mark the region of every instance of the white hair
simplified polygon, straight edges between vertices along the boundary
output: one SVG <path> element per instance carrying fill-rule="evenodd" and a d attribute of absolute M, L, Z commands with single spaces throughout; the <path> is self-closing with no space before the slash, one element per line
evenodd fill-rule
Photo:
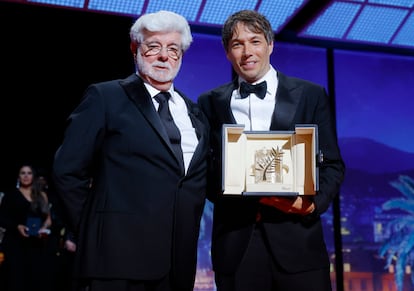
<path fill-rule="evenodd" d="M 169 11 L 162 10 L 157 12 L 145 14 L 138 18 L 132 26 L 130 30 L 130 35 L 131 41 L 138 44 L 143 42 L 144 38 L 144 34 L 143 34 L 145 30 L 152 32 L 180 32 L 182 39 L 182 50 L 185 51 L 188 49 L 193 39 L 191 33 L 189 24 L 186 19 L 182 16 L 176 13 Z"/>

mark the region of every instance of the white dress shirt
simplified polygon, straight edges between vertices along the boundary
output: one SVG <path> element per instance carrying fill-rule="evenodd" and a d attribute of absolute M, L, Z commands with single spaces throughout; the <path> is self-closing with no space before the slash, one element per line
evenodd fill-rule
<path fill-rule="evenodd" d="M 183 155 L 185 170 L 187 172 L 190 163 L 195 150 L 198 144 L 198 140 L 190 118 L 188 114 L 188 110 L 185 102 L 183 98 L 175 91 L 172 85 L 169 91 L 167 91 L 171 94 L 171 98 L 168 101 L 169 108 L 174 121 L 180 132 L 181 136 L 181 146 Z M 159 104 L 154 98 L 160 91 L 145 83 L 144 84 L 146 87 L 152 98 L 152 100 L 156 110 L 158 110 Z"/>
<path fill-rule="evenodd" d="M 263 81 L 267 81 L 267 92 L 265 98 L 263 99 L 258 98 L 254 93 L 250 94 L 247 98 L 241 99 L 239 88 L 233 91 L 231 99 L 231 109 L 234 117 L 235 117 L 237 124 L 241 124 L 245 125 L 245 130 L 262 131 L 268 131 L 270 128 L 271 121 L 275 106 L 276 98 L 276 93 L 278 84 L 277 73 L 275 69 L 272 66 L 262 79 L 258 80 L 255 84 L 261 83 Z M 244 80 L 239 76 L 239 84 Z"/>

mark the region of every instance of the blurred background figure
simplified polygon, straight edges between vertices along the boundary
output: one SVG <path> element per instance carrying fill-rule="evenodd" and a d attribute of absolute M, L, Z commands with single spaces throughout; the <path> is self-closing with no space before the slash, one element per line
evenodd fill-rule
<path fill-rule="evenodd" d="M 5 282 L 3 267 L 4 255 L 2 245 L 2 240 L 4 236 L 5 229 L 1 227 L 0 228 L 0 290 L 4 290 L 5 288 L 4 282 Z M 4 194 L 4 192 L 0 192 L 0 205 Z"/>
<path fill-rule="evenodd" d="M 0 266 L 3 261 L 3 255 L 1 245 L 2 240 L 4 236 L 5 229 L 1 227 L 0 228 Z M 0 192 L 0 205 L 2 200 L 2 199 L 4 195 L 4 192 Z"/>
<path fill-rule="evenodd" d="M 76 249 L 75 239 L 72 233 L 68 232 L 64 217 L 65 213 L 61 202 L 56 194 L 53 183 L 50 183 L 50 172 L 45 169 L 38 169 L 38 181 L 42 191 L 46 193 L 48 197 L 51 219 L 52 221 L 51 232 L 48 239 L 47 246 L 48 257 L 51 259 L 49 267 L 49 277 L 52 280 L 53 290 L 60 291 L 68 291 L 72 290 L 73 286 L 72 278 L 74 253 Z"/>
<path fill-rule="evenodd" d="M 2 241 L 2 248 L 4 255 L 4 261 L 2 264 L 2 269 L 4 280 L 2 290 L 11 291 L 42 291 L 53 290 L 52 281 L 48 275 L 51 265 L 50 256 L 48 250 L 48 239 L 52 222 L 47 194 L 42 190 L 37 178 L 34 167 L 25 163 L 19 168 L 16 189 L 10 191 L 6 191 L 4 196 L 0 205 L 0 226 L 6 230 Z"/>

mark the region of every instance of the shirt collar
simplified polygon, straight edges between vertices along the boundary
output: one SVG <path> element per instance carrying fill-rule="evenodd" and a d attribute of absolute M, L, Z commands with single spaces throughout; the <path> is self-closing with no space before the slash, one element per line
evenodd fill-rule
<path fill-rule="evenodd" d="M 271 93 L 273 97 L 276 93 L 276 91 L 278 84 L 278 80 L 277 73 L 273 66 L 271 65 L 270 64 L 270 68 L 266 74 L 260 79 L 253 83 L 253 85 L 266 81 L 267 83 L 267 94 Z M 243 79 L 243 78 L 239 76 L 238 79 L 238 81 L 239 87 L 241 82 L 248 82 Z"/>
<path fill-rule="evenodd" d="M 161 92 L 157 89 L 153 87 L 147 83 L 144 82 L 144 84 L 146 88 L 150 94 L 151 98 L 154 98 L 154 96 Z M 170 88 L 168 91 L 171 95 L 171 96 L 170 100 L 175 103 L 176 103 L 176 98 L 177 98 L 174 90 L 174 86 L 172 84 Z"/>

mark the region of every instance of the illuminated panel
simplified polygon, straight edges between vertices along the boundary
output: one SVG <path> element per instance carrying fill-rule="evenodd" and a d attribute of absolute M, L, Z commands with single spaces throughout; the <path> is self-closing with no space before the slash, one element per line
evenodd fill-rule
<path fill-rule="evenodd" d="M 366 6 L 360 14 L 346 39 L 371 42 L 384 43 L 388 43 L 408 12 L 409 11 L 396 8 L 373 6 Z"/>
<path fill-rule="evenodd" d="M 392 42 L 394 44 L 399 45 L 410 46 L 414 46 L 414 12 L 412 12 L 410 16 L 405 23 L 395 38 Z"/>
<path fill-rule="evenodd" d="M 332 38 L 342 38 L 348 29 L 359 10 L 362 6 L 359 4 L 339 2 L 334 2 L 312 23 L 299 35 L 302 36 L 312 36 Z"/>
<path fill-rule="evenodd" d="M 367 2 L 371 3 L 385 5 L 397 6 L 404 7 L 413 7 L 414 5 L 414 0 L 370 0 Z"/>
<path fill-rule="evenodd" d="M 71 0 L 73 1 L 65 0 L 30 0 L 27 2 L 38 3 L 49 4 L 53 5 L 64 6 L 70 7 L 83 8 L 85 0 Z"/>
<path fill-rule="evenodd" d="M 197 16 L 198 11 L 200 7 L 202 0 L 185 1 L 169 0 L 150 0 L 146 10 L 146 14 L 147 13 L 155 12 L 161 10 L 169 10 L 177 13 L 183 16 L 189 21 L 195 21 Z"/>
<path fill-rule="evenodd" d="M 124 0 L 120 1 L 106 0 L 90 0 L 89 2 L 88 9 L 100 11 L 112 12 L 124 14 L 137 15 L 141 14 L 144 2 L 144 0 Z"/>
<path fill-rule="evenodd" d="M 222 25 L 225 21 L 231 14 L 240 10 L 247 9 L 254 9 L 256 5 L 257 1 L 253 0 L 248 0 L 228 1 L 224 2 L 224 4 L 222 0 L 207 0 L 202 13 L 200 17 L 199 22 L 213 24 L 218 25 Z"/>
<path fill-rule="evenodd" d="M 267 0 L 263 0 L 258 10 L 261 13 L 266 16 L 271 24 L 274 31 L 279 32 L 284 26 L 291 17 L 308 1 L 302 0 L 293 0 L 281 1 Z"/>
<path fill-rule="evenodd" d="M 341 0 L 333 2 L 329 5 L 311 22 L 302 31 L 297 34 L 301 37 L 311 37 L 349 42 L 367 43 L 380 45 L 414 47 L 414 0 Z"/>

